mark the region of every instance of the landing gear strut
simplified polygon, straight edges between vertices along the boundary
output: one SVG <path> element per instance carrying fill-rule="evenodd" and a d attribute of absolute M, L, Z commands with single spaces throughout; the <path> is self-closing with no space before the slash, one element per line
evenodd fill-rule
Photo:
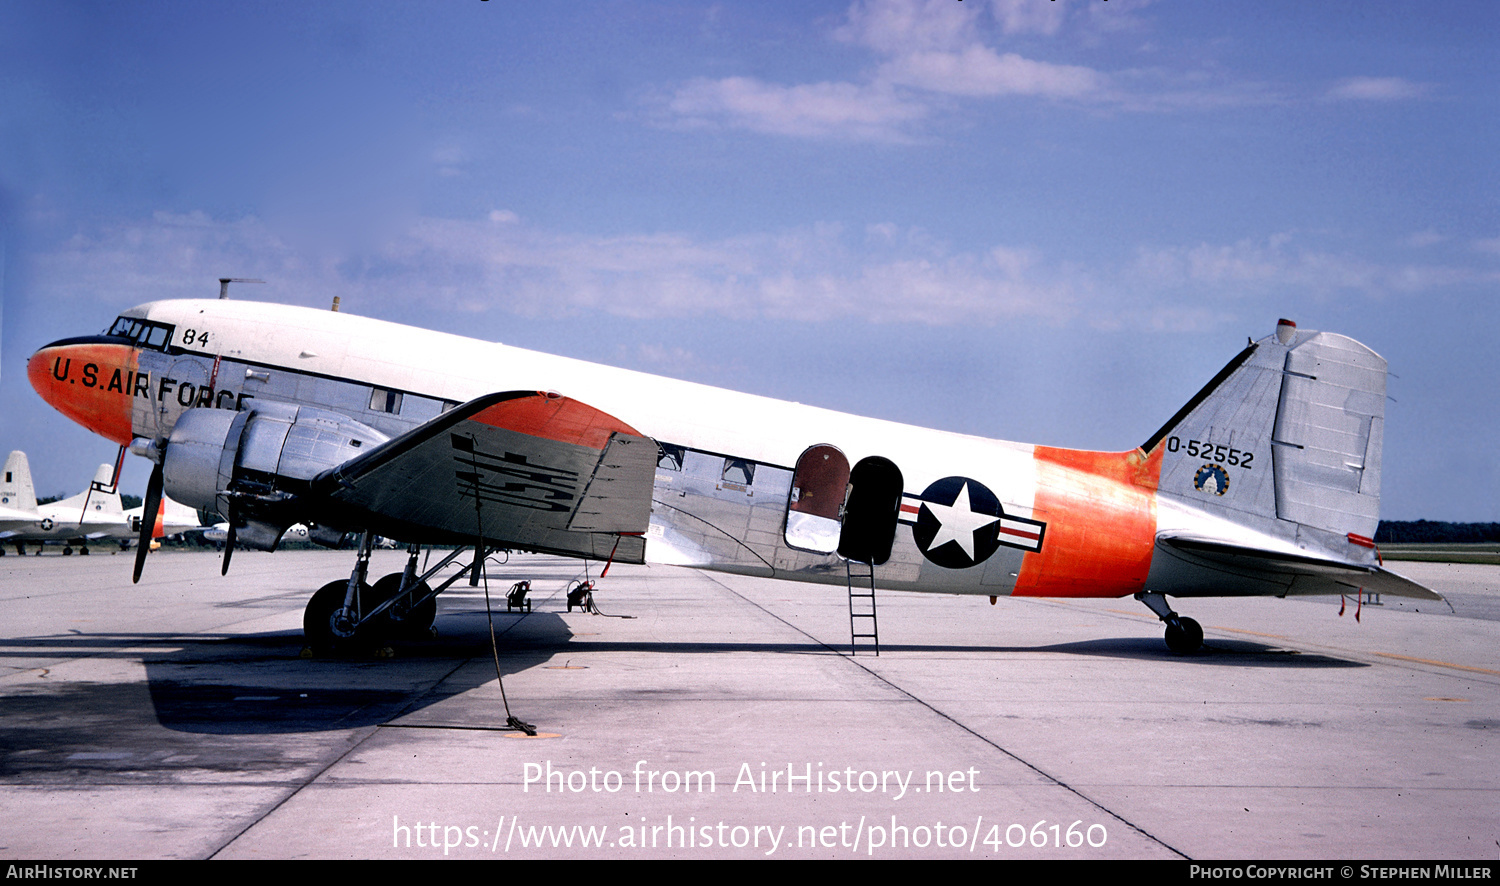
<path fill-rule="evenodd" d="M 362 618 L 362 613 L 374 606 L 372 589 L 366 580 L 373 535 L 367 531 L 362 536 L 356 563 L 348 579 L 328 583 L 317 591 L 307 605 L 304 615 L 304 638 L 315 653 L 324 654 L 339 652 L 361 651 L 365 646 L 373 646 L 378 639 L 373 624 Z"/>
<path fill-rule="evenodd" d="M 390 636 L 405 639 L 424 639 L 432 637 L 436 611 L 436 596 L 427 582 L 418 578 L 416 572 L 420 546 L 410 544 L 408 562 L 403 572 L 388 574 L 373 585 L 373 608 L 388 604 L 381 614 Z"/>
<path fill-rule="evenodd" d="M 1175 653 L 1182 655 L 1194 653 L 1202 647 L 1203 633 L 1201 626 L 1195 619 L 1182 616 L 1173 611 L 1162 594 L 1153 592 L 1136 593 L 1135 598 L 1152 610 L 1166 626 L 1165 641 L 1169 649 Z"/>
<path fill-rule="evenodd" d="M 466 566 L 434 589 L 427 582 L 465 551 L 457 548 L 422 575 L 416 574 L 420 545 L 410 545 L 407 565 L 403 572 L 389 574 L 370 586 L 367 578 L 373 535 L 367 532 L 362 535 L 356 563 L 348 579 L 331 582 L 317 591 L 309 602 L 304 614 L 304 637 L 309 648 L 316 654 L 369 651 L 393 639 L 420 639 L 430 637 L 436 613 L 436 596 L 474 569 L 473 565 Z M 480 565 L 491 549 L 476 552 L 475 563 Z"/>

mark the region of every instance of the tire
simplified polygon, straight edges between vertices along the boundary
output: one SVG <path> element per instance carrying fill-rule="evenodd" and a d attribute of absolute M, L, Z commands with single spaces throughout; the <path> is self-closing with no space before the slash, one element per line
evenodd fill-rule
<path fill-rule="evenodd" d="M 355 630 L 342 604 L 348 585 L 348 580 L 338 580 L 324 585 L 311 597 L 304 614 L 304 640 L 317 654 L 358 653 L 374 648 L 378 639 L 368 625 Z M 361 603 L 372 599 L 370 586 L 362 583 L 360 591 Z"/>
<path fill-rule="evenodd" d="M 413 608 L 405 602 L 398 602 L 386 610 L 379 621 L 384 627 L 386 634 L 393 638 L 413 640 L 430 638 L 436 612 L 436 600 L 434 596 Z M 403 573 L 392 573 L 377 581 L 371 591 L 369 607 L 377 606 L 399 593 Z M 421 582 L 412 590 L 412 597 L 421 598 L 432 593 L 427 582 Z"/>
<path fill-rule="evenodd" d="M 1168 624 L 1165 635 L 1165 642 L 1171 651 L 1180 655 L 1185 655 L 1197 652 L 1202 646 L 1203 634 L 1201 625 L 1193 619 L 1184 617 L 1173 623 Z"/>

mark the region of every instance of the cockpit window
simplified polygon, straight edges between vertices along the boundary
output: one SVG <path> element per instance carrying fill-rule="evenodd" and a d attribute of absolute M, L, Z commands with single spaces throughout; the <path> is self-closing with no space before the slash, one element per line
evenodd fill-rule
<path fill-rule="evenodd" d="M 111 326 L 107 334 L 131 339 L 140 347 L 164 351 L 170 341 L 174 325 L 121 316 Z"/>
<path fill-rule="evenodd" d="M 121 336 L 134 338 L 136 329 L 140 322 L 123 316 L 117 319 L 106 333 L 111 336 Z"/>

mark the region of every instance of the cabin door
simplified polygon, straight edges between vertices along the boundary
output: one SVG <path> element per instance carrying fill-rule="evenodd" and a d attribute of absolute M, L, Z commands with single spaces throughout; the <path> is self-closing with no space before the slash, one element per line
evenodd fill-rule
<path fill-rule="evenodd" d="M 890 557 L 898 520 L 903 484 L 901 472 L 893 462 L 877 455 L 860 460 L 851 471 L 837 550 L 845 559 L 879 565 L 885 563 Z"/>
<path fill-rule="evenodd" d="M 850 466 L 844 454 L 834 446 L 824 444 L 811 447 L 799 458 L 793 476 L 786 520 L 785 539 L 789 546 L 802 550 L 826 554 L 837 551 L 840 535 L 840 520 L 850 475 Z"/>

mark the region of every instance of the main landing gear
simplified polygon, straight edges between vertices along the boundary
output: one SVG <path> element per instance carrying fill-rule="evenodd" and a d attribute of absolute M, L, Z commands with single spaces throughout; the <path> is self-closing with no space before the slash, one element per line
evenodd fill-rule
<path fill-rule="evenodd" d="M 436 613 L 436 596 L 473 567 L 466 567 L 433 590 L 427 581 L 465 551 L 461 548 L 455 550 L 422 575 L 417 576 L 418 545 L 410 545 L 406 568 L 369 584 L 367 578 L 373 535 L 367 531 L 362 536 L 356 563 L 348 579 L 331 582 L 318 590 L 309 601 L 304 614 L 304 637 L 309 648 L 316 654 L 363 652 L 378 648 L 391 640 L 430 638 Z"/>
<path fill-rule="evenodd" d="M 1165 641 L 1168 647 L 1172 652 L 1183 655 L 1194 653 L 1202 647 L 1203 633 L 1201 626 L 1196 620 L 1180 615 L 1171 609 L 1163 594 L 1152 592 L 1136 593 L 1135 598 L 1152 610 L 1166 626 Z"/>

